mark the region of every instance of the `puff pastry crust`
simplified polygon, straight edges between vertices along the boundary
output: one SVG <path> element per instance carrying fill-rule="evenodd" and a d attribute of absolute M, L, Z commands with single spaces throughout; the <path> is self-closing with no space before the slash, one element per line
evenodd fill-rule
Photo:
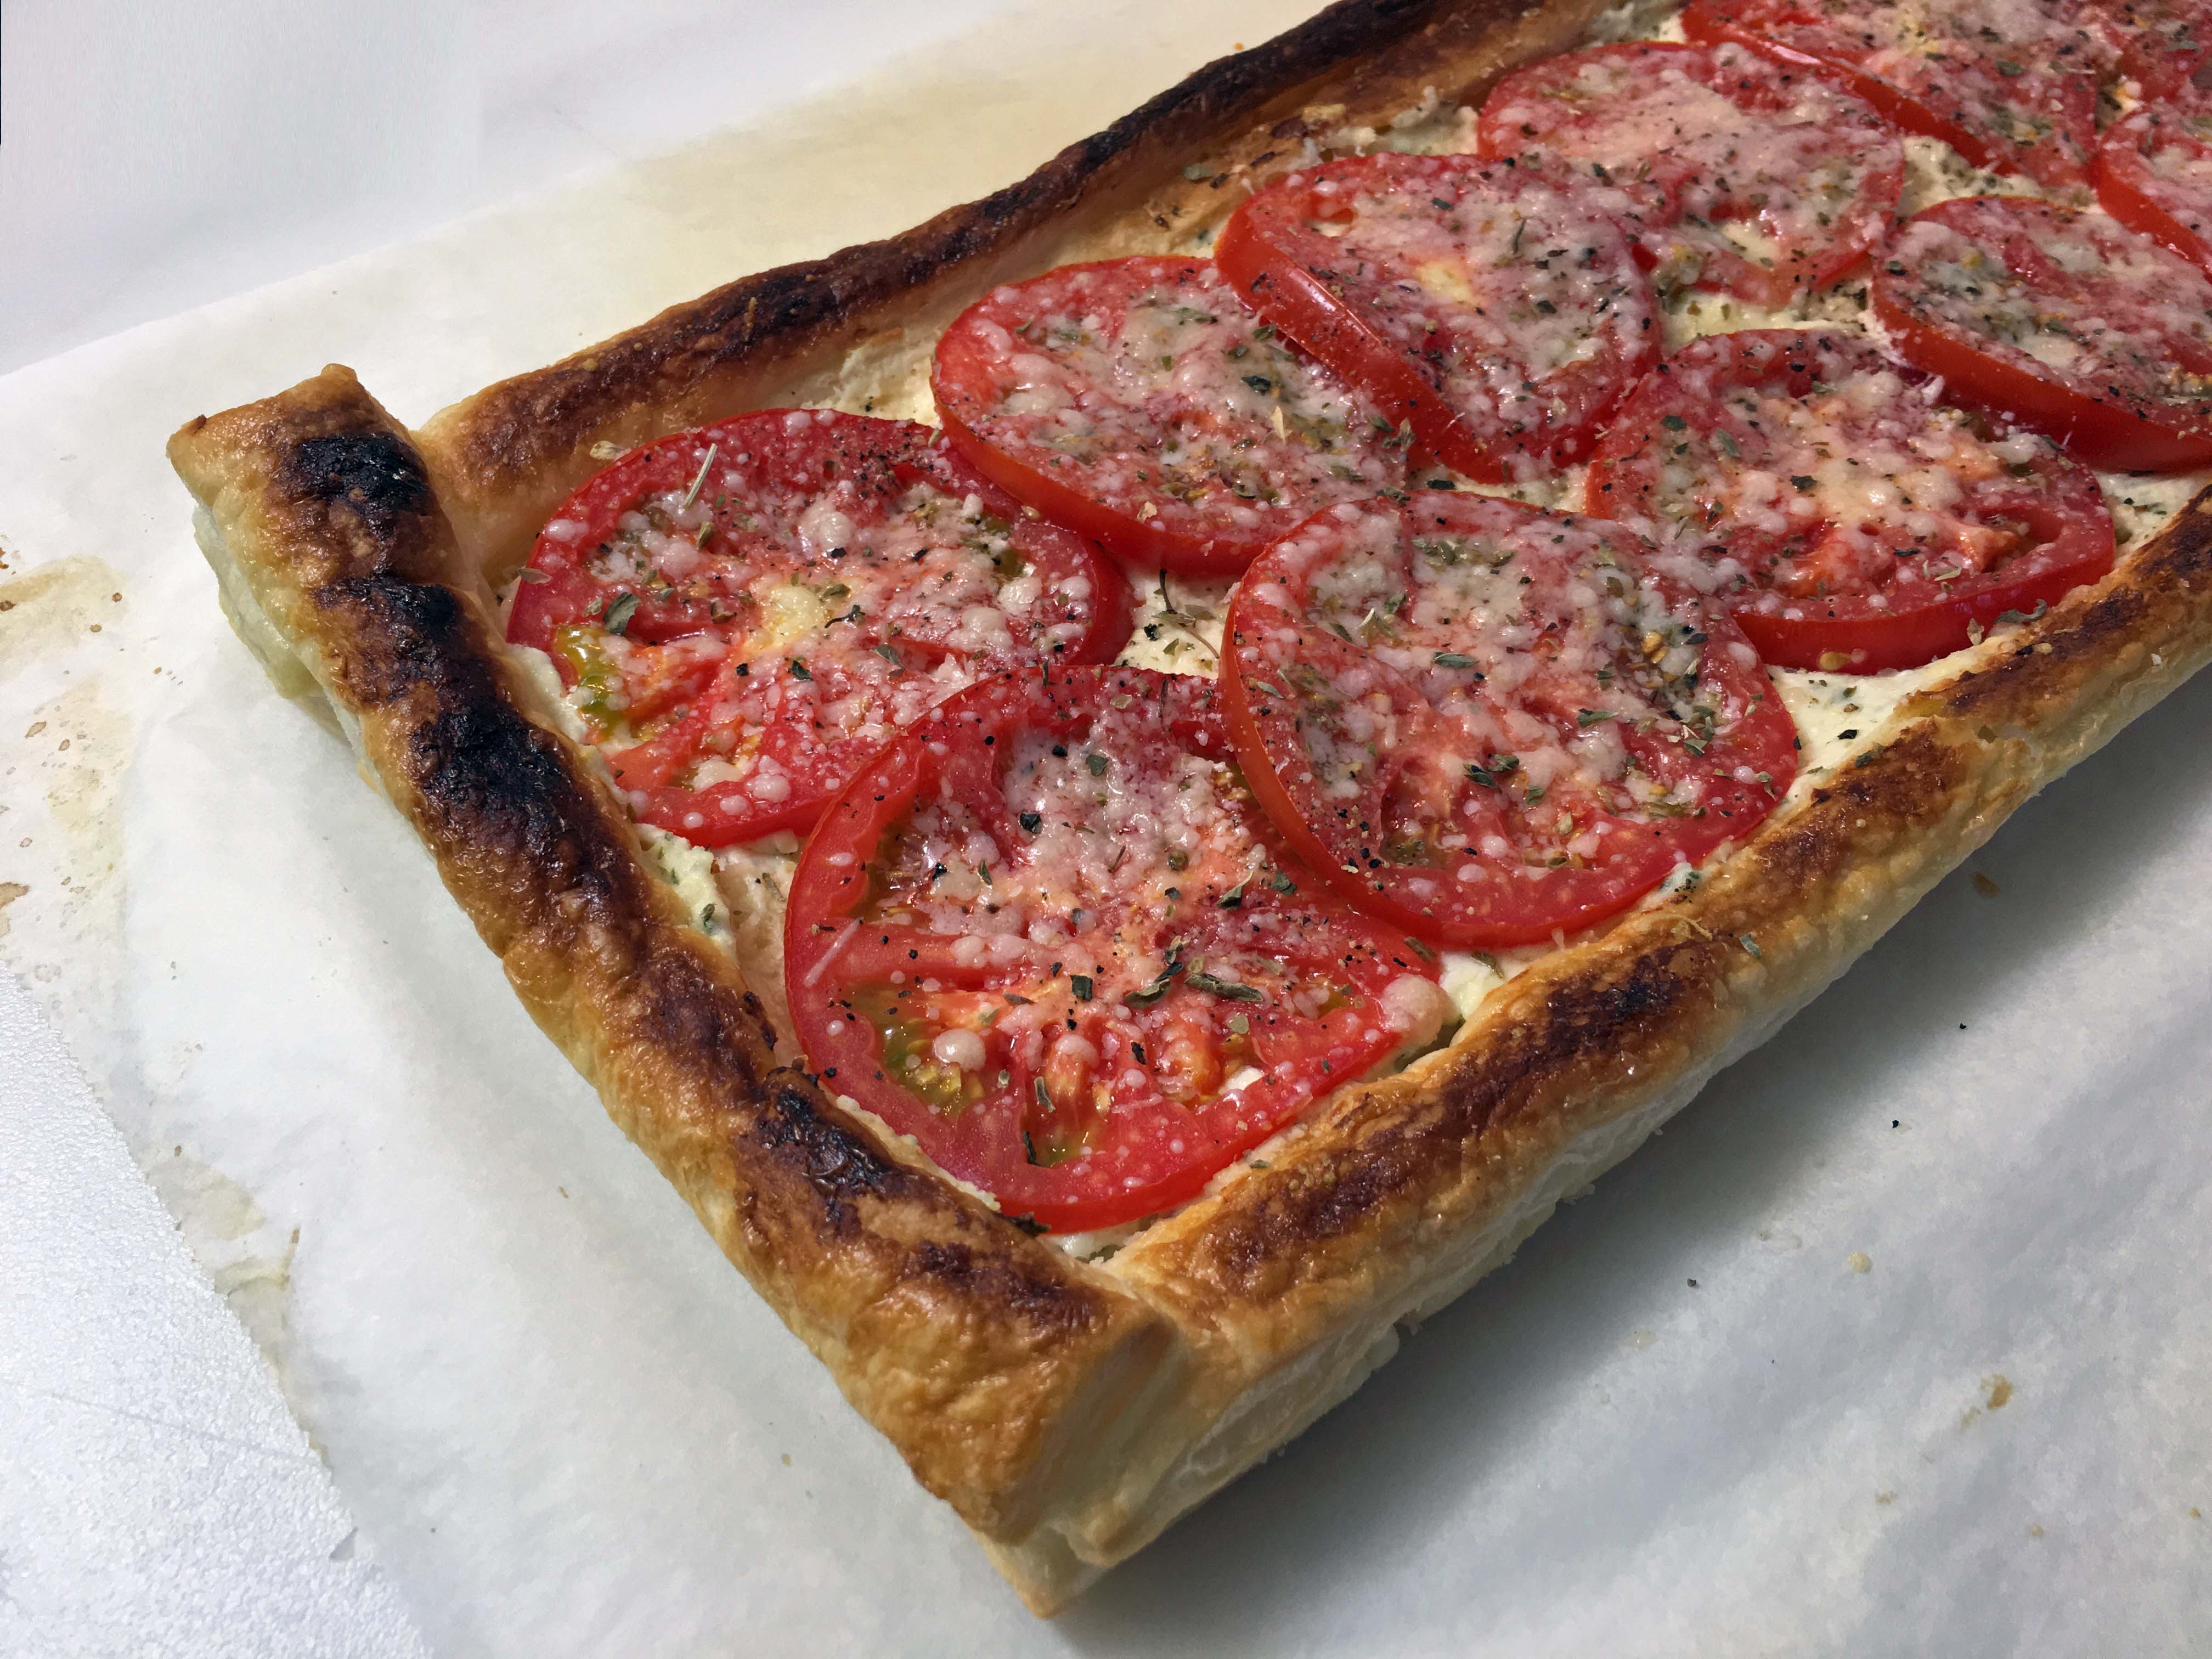
<path fill-rule="evenodd" d="M 742 975 L 647 866 L 628 815 L 501 642 L 490 602 L 556 505 L 599 464 L 591 454 L 759 406 L 892 407 L 915 397 L 938 328 L 989 285 L 1070 260 L 1179 247 L 1234 206 L 1228 175 L 1283 167 L 1336 125 L 1382 125 L 1434 88 L 1448 103 L 1471 101 L 1503 70 L 1580 38 L 1598 7 L 1563 0 L 1525 12 L 1496 0 L 1348 0 L 1278 40 L 1212 66 L 1015 185 L 890 240 L 738 282 L 557 365 L 489 387 L 409 433 L 339 367 L 266 400 L 190 422 L 170 444 L 234 623 L 283 691 L 326 705 L 376 784 L 413 825 L 526 1006 L 750 1280 L 933 1492 L 950 1502 L 1032 1607 L 1046 1613 L 1347 1395 L 1395 1348 L 1395 1326 L 1445 1304 L 1836 976 L 2022 802 L 2212 657 L 2212 511 L 2202 498 L 2112 573 L 1905 704 L 1852 768 L 1777 814 L 1698 885 L 1547 957 L 1490 995 L 1448 1048 L 1389 1078 L 1340 1090 L 1260 1168 L 1243 1167 L 1103 1263 L 1083 1263 L 1017 1227 L 837 1104 L 775 1040 Z"/>

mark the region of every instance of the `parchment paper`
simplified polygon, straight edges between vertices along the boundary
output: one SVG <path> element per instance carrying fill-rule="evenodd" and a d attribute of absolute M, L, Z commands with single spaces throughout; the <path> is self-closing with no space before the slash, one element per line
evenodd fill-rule
<path fill-rule="evenodd" d="M 43 1002 L 210 1272 L 251 1328 L 384 1567 L 444 1652 L 1378 1653 L 2179 1652 L 2212 1641 L 2212 1421 L 2206 1410 L 2212 1072 L 2212 681 L 2191 684 L 2036 802 L 1775 1042 L 1722 1078 L 1667 1133 L 1422 1333 L 1356 1399 L 1048 1626 L 1024 1613 L 959 1527 L 848 1408 L 527 1020 L 407 833 L 322 727 L 276 696 L 224 626 L 160 446 L 182 418 L 270 392 L 337 359 L 410 422 L 496 375 L 533 366 L 735 274 L 890 231 L 1005 181 L 1237 40 L 1260 38 L 1304 7 L 1113 6 L 1049 7 L 799 116 L 468 221 L 432 238 L 100 343 L 0 382 L 0 955 Z"/>

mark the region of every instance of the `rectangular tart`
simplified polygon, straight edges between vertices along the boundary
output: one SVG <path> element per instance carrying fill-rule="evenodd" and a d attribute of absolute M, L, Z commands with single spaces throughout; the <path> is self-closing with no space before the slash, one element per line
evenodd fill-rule
<path fill-rule="evenodd" d="M 1908 681 L 1753 835 L 1674 890 L 1480 987 L 1451 1042 L 1397 1071 L 1338 1089 L 1257 1159 L 1232 1165 L 1197 1200 L 1088 1255 L 1018 1225 L 824 1089 L 779 1026 L 781 992 L 686 899 L 568 725 L 547 679 L 502 643 L 498 601 L 554 508 L 612 453 L 745 410 L 797 405 L 927 416 L 929 353 L 950 318 L 995 284 L 1078 259 L 1202 249 L 1251 184 L 1327 151 L 1419 138 L 1513 66 L 1589 38 L 1601 19 L 1594 0 L 1556 0 L 1525 12 L 1500 0 L 1346 0 L 1276 40 L 1212 64 L 1013 185 L 887 240 L 739 280 L 551 366 L 488 387 L 410 431 L 339 366 L 264 400 L 189 422 L 170 445 L 231 623 L 282 691 L 329 715 L 422 842 L 526 1006 L 743 1272 L 932 1492 L 952 1505 L 1033 1610 L 1047 1614 L 1353 1391 L 1396 1348 L 1398 1328 L 1446 1304 L 1826 986 L 2033 794 L 2212 656 L 2212 514 L 2194 502 L 2092 587 Z"/>

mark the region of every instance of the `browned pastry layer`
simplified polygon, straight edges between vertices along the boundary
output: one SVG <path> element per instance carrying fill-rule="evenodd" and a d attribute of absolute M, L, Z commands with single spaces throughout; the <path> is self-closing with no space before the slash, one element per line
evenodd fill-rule
<path fill-rule="evenodd" d="M 385 792 L 408 817 L 534 1018 L 599 1091 L 611 1114 L 681 1190 L 730 1257 L 828 1364 L 855 1406 L 907 1452 L 918 1477 L 981 1531 L 1019 1535 L 1056 1480 L 1069 1435 L 1114 1413 L 1169 1345 L 1164 1322 L 933 1175 L 892 1157 L 800 1072 L 776 1066 L 758 1006 L 730 964 L 641 863 L 626 815 L 582 754 L 524 712 L 531 694 L 504 662 L 480 601 L 439 580 L 454 562 L 451 534 L 410 439 L 343 368 L 334 368 L 275 398 L 188 425 L 172 442 L 172 459 L 209 507 L 262 613 L 307 664 Z"/>
<path fill-rule="evenodd" d="M 439 413 L 422 430 L 422 446 L 471 562 L 503 580 L 562 500 L 601 465 L 589 453 L 596 443 L 634 444 L 750 408 L 841 402 L 847 358 L 911 343 L 926 352 L 951 313 L 997 283 L 1077 258 L 1147 250 L 1224 217 L 1243 193 L 1228 188 L 1234 166 L 1280 169 L 1303 156 L 1305 139 L 1329 122 L 1385 121 L 1434 90 L 1448 105 L 1486 85 L 1507 66 L 1570 40 L 1601 8 L 1595 0 L 1529 6 L 1510 0 L 1341 0 L 1302 26 L 1256 48 L 1212 64 L 1092 137 L 1069 147 L 1025 179 L 890 239 L 743 278 L 556 364 L 498 383 Z"/>
<path fill-rule="evenodd" d="M 1627 1152 L 1705 1081 L 1816 994 L 2021 802 L 2212 655 L 2212 525 L 2199 503 L 2156 542 L 1916 701 L 1841 777 L 1778 813 L 1698 885 L 1552 955 L 1491 996 L 1447 1048 L 1392 1078 L 1340 1091 L 1261 1170 L 1242 1167 L 1102 1265 L 1081 1265 L 1030 1237 L 774 1061 L 758 1009 L 734 969 L 643 867 L 623 811 L 495 641 L 484 602 L 605 441 L 623 445 L 755 407 L 817 403 L 860 410 L 911 398 L 943 321 L 997 282 L 1064 260 L 1198 246 L 1243 193 L 1224 186 L 1285 166 L 1339 124 L 1383 125 L 1434 87 L 1447 101 L 1475 96 L 1502 69 L 1577 39 L 1595 5 L 1349 0 L 1275 43 L 1214 65 L 1010 189 L 893 239 L 738 282 L 560 364 L 499 384 L 434 417 L 414 442 L 342 370 L 179 433 L 171 453 L 213 520 L 204 537 L 235 621 L 280 683 L 325 696 L 533 1012 L 744 1271 L 932 1489 L 951 1500 L 1033 1607 L 1048 1612 L 1347 1393 L 1389 1352 L 1395 1322 L 1433 1310 L 1504 1258 L 1559 1200 Z"/>

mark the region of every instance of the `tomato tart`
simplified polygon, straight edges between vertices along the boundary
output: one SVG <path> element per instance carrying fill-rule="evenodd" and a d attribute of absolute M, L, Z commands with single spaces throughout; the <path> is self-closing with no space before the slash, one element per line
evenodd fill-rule
<path fill-rule="evenodd" d="M 538 1022 L 852 1401 L 1046 1613 L 1358 1387 L 1409 1322 L 1454 1297 L 1820 990 L 2029 796 L 2212 656 L 2212 281 L 2204 275 L 2196 9 L 2036 0 L 2001 7 L 1696 0 L 1683 12 L 1346 0 L 1274 41 L 1216 64 L 1015 185 L 889 240 L 739 280 L 553 366 L 495 384 L 409 430 L 337 366 L 265 400 L 191 422 L 171 442 L 228 614 L 282 690 L 329 708 Z"/>

